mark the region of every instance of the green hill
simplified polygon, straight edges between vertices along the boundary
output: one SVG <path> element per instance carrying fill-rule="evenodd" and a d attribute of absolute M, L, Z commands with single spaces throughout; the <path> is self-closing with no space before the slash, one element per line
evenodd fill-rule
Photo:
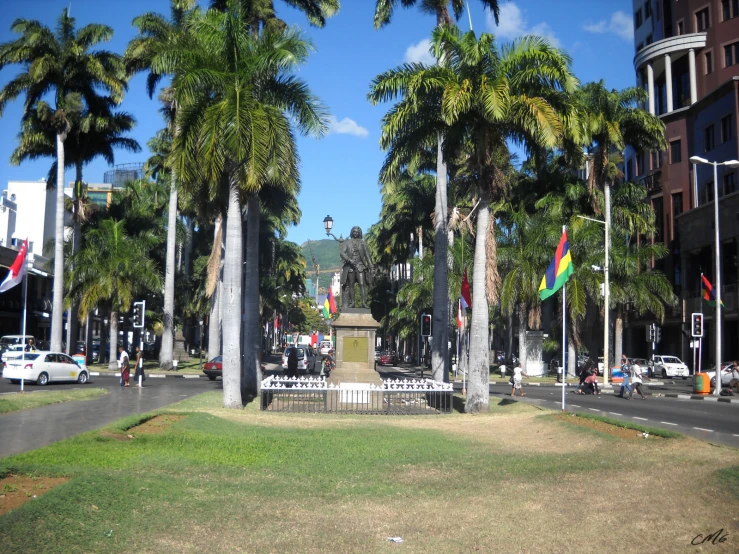
<path fill-rule="evenodd" d="M 332 239 L 324 239 L 316 241 L 310 241 L 301 245 L 302 252 L 307 262 L 307 271 L 309 275 L 315 271 L 312 260 L 311 250 L 315 258 L 316 263 L 320 266 L 321 273 L 330 270 L 340 270 L 339 243 Z"/>

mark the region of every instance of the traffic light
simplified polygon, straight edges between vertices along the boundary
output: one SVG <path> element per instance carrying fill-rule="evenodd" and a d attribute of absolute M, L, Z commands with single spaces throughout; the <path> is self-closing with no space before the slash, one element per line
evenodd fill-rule
<path fill-rule="evenodd" d="M 426 337 L 431 336 L 431 315 L 427 314 L 422 314 L 421 321 L 421 336 Z"/>
<path fill-rule="evenodd" d="M 655 325 L 651 323 L 648 327 L 648 342 L 655 342 L 655 336 L 656 338 L 655 329 Z"/>
<path fill-rule="evenodd" d="M 699 313 L 692 313 L 692 321 L 691 328 L 693 337 L 703 337 L 703 314 Z"/>
<path fill-rule="evenodd" d="M 661 340 L 661 327 L 655 325 L 655 337 L 654 341 L 655 343 L 659 343 Z"/>
<path fill-rule="evenodd" d="M 133 328 L 144 328 L 144 319 L 145 301 L 140 302 L 135 302 L 133 305 Z"/>

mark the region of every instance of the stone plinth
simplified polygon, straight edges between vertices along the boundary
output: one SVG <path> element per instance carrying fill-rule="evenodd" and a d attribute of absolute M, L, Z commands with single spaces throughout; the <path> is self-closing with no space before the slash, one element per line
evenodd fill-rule
<path fill-rule="evenodd" d="M 376 339 L 376 332 L 380 325 L 372 316 L 369 309 L 360 309 L 344 308 L 338 318 L 331 324 L 336 333 L 336 350 L 335 357 L 336 369 L 331 372 L 329 381 L 335 384 L 346 383 L 370 383 L 381 384 L 381 379 L 375 370 L 374 355 Z"/>

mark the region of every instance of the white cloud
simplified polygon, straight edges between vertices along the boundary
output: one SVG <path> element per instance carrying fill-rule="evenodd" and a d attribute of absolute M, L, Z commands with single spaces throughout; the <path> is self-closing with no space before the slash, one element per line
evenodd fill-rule
<path fill-rule="evenodd" d="M 631 17 L 623 11 L 616 11 L 611 15 L 610 20 L 602 20 L 592 23 L 586 23 L 582 28 L 587 32 L 598 34 L 604 34 L 608 33 L 613 34 L 622 39 L 629 42 L 633 40 L 634 35 L 633 22 Z"/>
<path fill-rule="evenodd" d="M 408 47 L 405 53 L 404 61 L 408 63 L 422 63 L 428 65 L 434 65 L 436 61 L 434 57 L 430 52 L 431 42 L 428 38 L 422 40 L 418 43 Z"/>
<path fill-rule="evenodd" d="M 359 125 L 353 120 L 351 118 L 345 117 L 339 121 L 335 116 L 331 115 L 329 118 L 329 134 L 347 134 L 360 137 L 366 137 L 369 135 L 369 131 L 365 128 Z"/>
<path fill-rule="evenodd" d="M 486 24 L 488 29 L 499 37 L 504 39 L 511 40 L 526 35 L 535 35 L 547 38 L 556 47 L 560 47 L 560 42 L 547 22 L 542 22 L 537 23 L 529 27 L 526 15 L 515 2 L 507 2 L 500 5 L 499 20 L 499 24 L 496 25 L 492 12 L 486 10 Z"/>

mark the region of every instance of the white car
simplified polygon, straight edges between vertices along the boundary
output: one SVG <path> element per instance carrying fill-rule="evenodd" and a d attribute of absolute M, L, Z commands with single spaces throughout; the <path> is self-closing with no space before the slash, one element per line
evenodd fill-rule
<path fill-rule="evenodd" d="M 671 356 L 655 355 L 653 359 L 654 364 L 653 371 L 653 375 L 657 377 L 667 378 L 674 377 L 681 377 L 686 380 L 689 376 L 689 370 L 688 366 L 675 356 Z"/>
<path fill-rule="evenodd" d="M 298 368 L 298 373 L 314 373 L 316 369 L 316 357 L 315 350 L 308 346 L 300 345 L 298 346 L 288 346 L 283 353 L 282 362 L 282 369 L 287 371 L 288 365 L 288 357 L 292 349 L 297 348 Z"/>
<path fill-rule="evenodd" d="M 8 346 L 6 350 L 5 350 L 0 357 L 1 361 L 7 364 L 8 361 L 15 358 L 20 357 L 24 349 L 24 344 L 15 344 Z"/>
<path fill-rule="evenodd" d="M 319 351 L 320 355 L 325 356 L 329 354 L 329 350 L 333 349 L 333 345 L 331 341 L 329 340 L 325 340 L 320 342 L 319 347 Z"/>
<path fill-rule="evenodd" d="M 732 363 L 728 363 L 722 368 L 721 373 L 721 382 L 723 387 L 729 386 L 734 380 L 739 380 L 739 371 L 732 371 Z M 715 373 L 716 375 L 715 368 L 704 372 L 710 377 L 711 388 L 714 388 L 716 384 L 715 379 Z"/>
<path fill-rule="evenodd" d="M 81 384 L 89 382 L 89 373 L 86 366 L 80 366 L 75 360 L 63 353 L 44 351 L 39 351 L 32 353 L 26 353 L 24 357 L 9 360 L 3 372 L 3 377 L 15 384 L 21 380 L 34 381 L 38 385 L 44 386 L 50 382 L 69 381 L 75 381 Z"/>

